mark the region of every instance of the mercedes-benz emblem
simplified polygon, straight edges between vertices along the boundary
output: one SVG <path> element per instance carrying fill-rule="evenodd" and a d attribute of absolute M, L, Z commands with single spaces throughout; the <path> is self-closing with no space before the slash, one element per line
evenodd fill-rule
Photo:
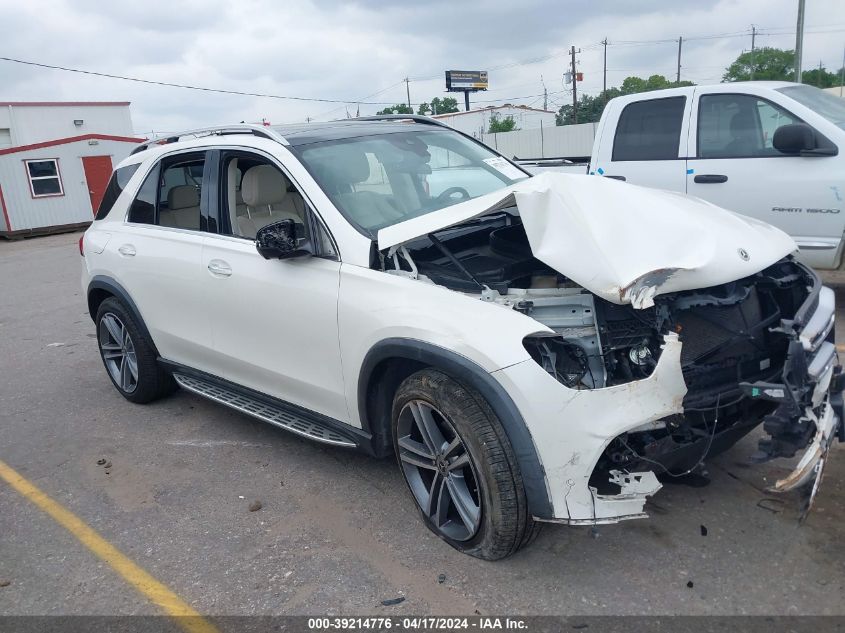
<path fill-rule="evenodd" d="M 750 260 L 750 256 L 748 252 L 744 249 L 739 247 L 738 252 L 738 253 L 740 257 L 743 261 L 748 261 Z"/>

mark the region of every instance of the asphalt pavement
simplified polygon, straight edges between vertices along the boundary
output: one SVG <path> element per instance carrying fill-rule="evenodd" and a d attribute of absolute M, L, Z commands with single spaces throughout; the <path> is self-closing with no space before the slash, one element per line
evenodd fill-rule
<path fill-rule="evenodd" d="M 507 560 L 491 563 L 460 555 L 423 527 L 395 463 L 318 445 L 182 391 L 151 405 L 134 405 L 121 398 L 108 381 L 97 352 L 93 328 L 79 284 L 78 233 L 0 243 L 0 458 L 202 614 L 511 614 L 515 615 L 634 614 L 845 614 L 845 449 L 836 444 L 813 513 L 799 526 L 796 498 L 769 494 L 765 487 L 788 471 L 788 462 L 750 466 L 747 459 L 756 446 L 756 432 L 707 465 L 713 482 L 707 487 L 667 486 L 647 505 L 651 518 L 591 529 L 548 525 L 530 548 Z M 0 614 L 153 614 L 159 609 L 53 519 L 0 479 Z M 840 341 L 845 316 L 839 311 Z M 405 598 L 387 607 L 381 601 Z"/>

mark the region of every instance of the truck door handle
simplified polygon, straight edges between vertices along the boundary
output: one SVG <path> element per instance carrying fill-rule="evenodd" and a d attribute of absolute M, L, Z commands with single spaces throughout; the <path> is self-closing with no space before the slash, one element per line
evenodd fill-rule
<path fill-rule="evenodd" d="M 130 244 L 123 244 L 118 248 L 118 252 L 123 256 L 128 257 L 134 257 L 136 254 L 136 250 L 134 246 Z"/>
<path fill-rule="evenodd" d="M 696 175 L 693 182 L 702 184 L 723 183 L 728 181 L 728 177 L 725 175 L 704 174 L 700 175 Z"/>
<path fill-rule="evenodd" d="M 604 175 L 604 177 L 621 181 L 626 181 L 626 177 L 625 176 L 617 175 Z"/>
<path fill-rule="evenodd" d="M 232 269 L 224 260 L 214 259 L 209 262 L 207 267 L 212 275 L 222 277 L 229 277 L 232 273 Z"/>

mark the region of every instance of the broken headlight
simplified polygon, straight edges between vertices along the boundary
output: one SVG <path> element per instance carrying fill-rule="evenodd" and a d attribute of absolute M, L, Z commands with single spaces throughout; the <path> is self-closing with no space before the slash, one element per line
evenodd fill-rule
<path fill-rule="evenodd" d="M 559 336 L 532 336 L 524 338 L 523 343 L 525 348 L 534 360 L 559 382 L 570 388 L 579 388 L 585 375 L 590 371 L 588 354 L 581 346 L 567 341 Z"/>

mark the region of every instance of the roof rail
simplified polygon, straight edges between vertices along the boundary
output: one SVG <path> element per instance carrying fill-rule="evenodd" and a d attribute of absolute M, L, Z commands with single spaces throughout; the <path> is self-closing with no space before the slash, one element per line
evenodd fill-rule
<path fill-rule="evenodd" d="M 133 155 L 146 150 L 155 145 L 163 145 L 177 142 L 184 137 L 192 136 L 198 138 L 205 136 L 237 134 L 250 134 L 276 141 L 284 145 L 289 144 L 285 138 L 275 130 L 263 125 L 251 124 L 234 124 L 232 125 L 218 126 L 189 130 L 165 137 L 149 140 L 136 147 L 131 154 Z"/>
<path fill-rule="evenodd" d="M 358 117 L 351 119 L 357 121 L 395 121 L 410 120 L 419 123 L 448 128 L 453 129 L 449 126 L 442 122 L 427 116 L 410 114 L 386 114 L 382 115 L 378 115 Z"/>

